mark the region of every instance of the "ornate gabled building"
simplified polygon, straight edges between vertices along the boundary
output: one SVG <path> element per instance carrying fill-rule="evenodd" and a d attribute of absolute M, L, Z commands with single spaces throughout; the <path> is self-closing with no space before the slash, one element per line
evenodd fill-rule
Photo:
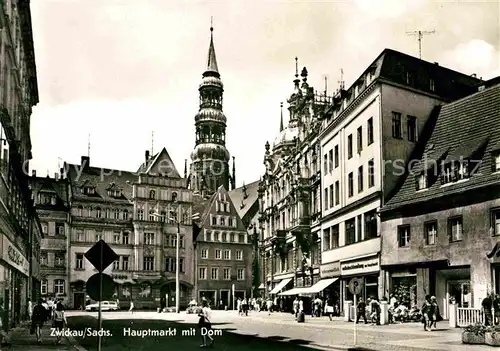
<path fill-rule="evenodd" d="M 69 244 L 68 235 L 70 232 L 69 221 L 70 209 L 68 189 L 68 180 L 56 173 L 54 178 L 48 177 L 37 177 L 34 170 L 30 181 L 36 207 L 40 220 L 43 236 L 40 249 L 40 270 L 41 282 L 40 293 L 42 297 L 46 299 L 53 298 L 61 298 L 68 301 L 69 283 Z"/>
<path fill-rule="evenodd" d="M 113 278 L 116 284 L 115 296 L 123 306 L 128 306 L 132 300 L 137 308 L 155 308 L 175 305 L 175 296 L 176 244 L 178 227 L 180 232 L 180 306 L 185 307 L 191 298 L 194 278 L 192 229 L 191 216 L 192 193 L 187 188 L 187 179 L 181 177 L 165 148 L 158 153 L 151 156 L 146 150 L 144 163 L 134 172 L 91 167 L 89 157 L 82 157 L 81 165 L 65 164 L 64 168 L 70 185 L 71 207 L 70 270 L 70 305 L 79 308 L 85 305 L 85 282 L 97 271 L 84 256 L 85 252 L 102 238 L 120 257 L 104 271 Z"/>
<path fill-rule="evenodd" d="M 264 160 L 266 171 L 259 188 L 260 208 L 260 224 L 261 282 L 264 286 L 266 294 L 275 296 L 287 287 L 288 292 L 283 292 L 284 295 L 293 295 L 293 288 L 310 286 L 319 280 L 320 248 L 319 221 L 321 209 L 320 205 L 319 174 L 320 170 L 318 159 L 320 152 L 317 137 L 320 125 L 320 116 L 330 100 L 326 93 L 316 94 L 307 82 L 308 73 L 306 67 L 302 71 L 300 80 L 297 66 L 293 93 L 288 100 L 290 120 L 287 126 L 283 127 L 283 113 L 281 113 L 280 132 L 272 148 L 267 142 Z"/>
<path fill-rule="evenodd" d="M 206 297 L 214 306 L 232 309 L 237 298 L 249 297 L 251 293 L 252 281 L 252 244 L 246 229 L 228 192 L 224 187 L 220 186 L 205 204 L 200 220 L 201 231 L 196 240 L 196 252 L 197 270 L 196 285 L 199 299 Z M 234 300 L 232 293 L 234 285 Z"/>
<path fill-rule="evenodd" d="M 190 187 L 195 193 L 202 192 L 213 194 L 222 185 L 227 189 L 235 189 L 235 166 L 233 157 L 233 167 L 231 176 L 229 167 L 230 154 L 226 147 L 226 124 L 227 120 L 222 110 L 223 104 L 223 86 L 218 68 L 213 40 L 213 28 L 210 27 L 211 34 L 206 71 L 202 74 L 202 82 L 199 87 L 200 101 L 199 110 L 195 118 L 195 147 L 191 154 Z"/>
<path fill-rule="evenodd" d="M 3 311 L 1 315 L 2 325 L 6 329 L 17 324 L 26 317 L 28 299 L 35 300 L 39 295 L 40 286 L 39 265 L 39 250 L 41 238 L 41 228 L 32 199 L 28 174 L 29 162 L 32 158 L 32 148 L 30 134 L 30 120 L 33 106 L 39 101 L 30 8 L 29 0 L 3 0 L 0 7 L 0 60 L 1 64 L 0 87 L 0 176 L 0 226 L 2 230 L 0 240 L 0 305 Z"/>

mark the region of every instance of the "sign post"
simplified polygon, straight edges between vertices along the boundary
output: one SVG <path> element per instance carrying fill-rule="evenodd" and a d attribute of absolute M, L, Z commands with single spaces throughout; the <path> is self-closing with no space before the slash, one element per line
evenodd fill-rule
<path fill-rule="evenodd" d="M 361 294 L 362 286 L 362 281 L 356 278 L 354 278 L 350 280 L 349 284 L 349 288 L 350 292 L 354 295 L 354 329 L 353 338 L 354 346 L 356 346 L 357 342 L 357 318 L 358 320 L 357 312 L 358 314 L 357 307 L 357 295 Z"/>
<path fill-rule="evenodd" d="M 117 254 L 101 239 L 84 254 L 87 259 L 99 272 L 97 275 L 93 275 L 87 282 L 87 287 L 91 292 L 98 284 L 98 296 L 93 296 L 98 298 L 98 324 L 99 332 L 102 328 L 102 319 L 101 302 L 104 298 L 103 289 L 103 284 L 107 287 L 113 286 L 113 280 L 102 272 L 118 258 Z M 101 351 L 101 345 L 102 343 L 100 331 L 98 334 L 98 351 Z M 109 280 L 106 277 L 112 280 L 110 285 Z M 105 282 L 109 282 L 106 285 Z"/>

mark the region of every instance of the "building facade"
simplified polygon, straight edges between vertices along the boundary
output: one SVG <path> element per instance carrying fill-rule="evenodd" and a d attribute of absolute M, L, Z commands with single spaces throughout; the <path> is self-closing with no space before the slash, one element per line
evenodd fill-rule
<path fill-rule="evenodd" d="M 379 210 L 393 192 L 397 183 L 404 173 L 404 165 L 409 161 L 420 138 L 428 132 L 428 120 L 440 105 L 471 93 L 480 80 L 392 50 L 386 49 L 375 59 L 348 90 L 341 86 L 323 120 L 322 129 L 319 135 L 321 147 L 321 188 L 323 193 L 321 222 L 322 242 L 322 278 L 332 278 L 332 284 L 326 291 L 343 308 L 343 301 L 352 301 L 353 297 L 348 288 L 349 281 L 355 277 L 363 281 L 362 297 L 384 297 L 389 293 L 380 264 L 381 238 Z"/>
<path fill-rule="evenodd" d="M 191 154 L 190 188 L 195 192 L 207 192 L 212 195 L 222 185 L 226 189 L 235 189 L 235 173 L 234 156 L 233 159 L 233 169 L 231 177 L 229 166 L 230 154 L 226 147 L 226 124 L 227 120 L 222 110 L 223 104 L 223 85 L 218 68 L 213 40 L 213 28 L 210 28 L 211 35 L 207 63 L 207 67 L 202 76 L 202 82 L 199 87 L 200 102 L 199 111 L 195 118 L 195 147 Z"/>
<path fill-rule="evenodd" d="M 61 177 L 57 173 L 54 178 L 46 177 L 37 177 L 35 171 L 32 171 L 31 186 L 34 198 L 36 208 L 40 220 L 43 236 L 40 249 L 40 273 L 41 279 L 40 294 L 44 299 L 53 298 L 68 300 L 67 294 L 69 290 L 69 245 L 70 241 L 68 240 L 70 231 L 69 222 L 70 208 L 68 192 L 69 188 L 67 179 Z"/>
<path fill-rule="evenodd" d="M 38 92 L 30 9 L 29 1 L 19 0 L 7 0 L 1 2 L 0 21 L 0 60 L 1 64 L 0 95 L 0 226 L 2 230 L 0 240 L 0 300 L 2 324 L 4 329 L 16 325 L 27 316 L 27 299 L 36 300 L 40 290 L 39 261 L 39 250 L 41 239 L 41 229 L 37 214 L 33 204 L 29 181 L 29 161 L 32 157 L 30 133 L 30 119 L 33 106 L 38 103 Z"/>
<path fill-rule="evenodd" d="M 320 170 L 318 158 L 320 153 L 318 138 L 321 116 L 329 101 L 326 92 L 322 95 L 315 94 L 307 82 L 308 73 L 306 67 L 302 71 L 300 80 L 297 66 L 296 69 L 294 91 L 288 100 L 289 122 L 284 128 L 283 121 L 283 113 L 281 113 L 280 132 L 272 148 L 267 142 L 264 160 L 266 170 L 259 189 L 260 213 L 259 222 L 260 242 L 259 246 L 261 283 L 267 296 L 288 295 L 295 295 L 294 289 L 309 287 L 319 281 L 320 249 L 319 223 L 321 211 L 320 198 Z"/>
<path fill-rule="evenodd" d="M 500 293 L 500 274 L 498 254 L 500 227 L 500 132 L 497 126 L 500 108 L 500 78 L 481 85 L 480 92 L 443 106 L 433 120 L 433 130 L 427 139 L 423 140 L 413 163 L 407 165 L 406 177 L 382 211 L 383 254 L 381 264 L 385 272 L 385 284 L 391 292 L 408 291 L 411 298 L 408 304 L 421 304 L 427 294 L 436 296 L 440 309 L 446 319 L 449 315 L 448 306 L 452 300 L 460 307 L 481 308 L 481 301 L 490 292 Z"/>
<path fill-rule="evenodd" d="M 228 192 L 224 187 L 220 186 L 207 203 L 200 221 L 202 230 L 197 238 L 196 250 L 197 272 L 196 284 L 198 293 L 197 299 L 206 298 L 219 308 L 234 308 L 237 298 L 250 298 L 252 288 L 252 243 L 245 227 Z"/>

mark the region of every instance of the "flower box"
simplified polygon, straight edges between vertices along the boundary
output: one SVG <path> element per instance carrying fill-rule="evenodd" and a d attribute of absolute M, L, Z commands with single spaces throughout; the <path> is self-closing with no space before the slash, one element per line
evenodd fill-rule
<path fill-rule="evenodd" d="M 497 332 L 486 332 L 485 335 L 485 344 L 491 346 L 500 346 L 500 334 Z"/>
<path fill-rule="evenodd" d="M 485 334 L 479 334 L 472 332 L 471 332 L 466 331 L 462 332 L 462 343 L 467 344 L 485 344 Z"/>

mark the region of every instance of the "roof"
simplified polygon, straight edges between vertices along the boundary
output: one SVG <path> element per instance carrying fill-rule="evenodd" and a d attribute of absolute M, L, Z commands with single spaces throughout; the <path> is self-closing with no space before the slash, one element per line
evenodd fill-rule
<path fill-rule="evenodd" d="M 219 74 L 217 62 L 216 57 L 213 40 L 213 29 L 212 27 L 210 28 L 211 34 L 210 43 L 207 61 L 207 69 L 205 73 L 209 72 L 213 72 L 214 73 Z"/>
<path fill-rule="evenodd" d="M 53 210 L 59 210 L 63 211 L 67 210 L 69 205 L 68 182 L 66 179 L 57 179 L 49 177 L 40 177 L 32 176 L 29 180 L 32 191 L 35 197 L 38 193 L 43 192 L 57 195 L 56 196 L 57 200 L 55 205 L 49 204 L 45 205 L 41 204 L 36 205 L 37 208 L 45 208 Z"/>
<path fill-rule="evenodd" d="M 137 172 L 139 174 L 145 173 L 151 175 L 155 175 L 166 176 L 172 178 L 181 178 L 181 177 L 175 166 L 175 165 L 168 152 L 164 147 L 160 152 L 151 157 L 140 166 Z"/>
<path fill-rule="evenodd" d="M 498 125 L 500 121 L 500 83 L 469 96 L 443 106 L 437 118 L 435 126 L 431 135 L 417 159 L 420 163 L 424 163 L 428 158 L 432 158 L 446 150 L 440 159 L 456 160 L 461 157 L 465 159 L 473 155 L 469 164 L 473 167 L 479 166 L 469 180 L 444 186 L 437 180 L 424 191 L 417 191 L 415 184 L 416 172 L 409 172 L 401 186 L 394 195 L 386 204 L 385 210 L 390 210 L 404 205 L 428 201 L 434 198 L 458 193 L 468 190 L 500 182 L 500 175 L 493 174 L 491 153 L 497 150 L 500 143 L 500 129 Z"/>
<path fill-rule="evenodd" d="M 229 192 L 229 195 L 239 215 L 242 219 L 246 217 L 249 211 L 258 199 L 258 190 L 260 181 L 258 180 L 247 185 L 243 185 L 242 187 L 234 189 Z M 245 191 L 247 196 L 245 198 Z M 250 216 L 253 217 L 253 215 Z"/>
<path fill-rule="evenodd" d="M 139 178 L 136 173 L 127 171 L 87 166 L 82 169 L 80 165 L 65 163 L 64 167 L 67 172 L 67 177 L 70 182 L 72 190 L 72 198 L 77 201 L 80 200 L 89 200 L 103 202 L 122 202 L 128 205 L 132 198 L 133 183 Z M 95 195 L 85 195 L 79 189 L 86 185 L 91 186 L 95 188 Z M 121 190 L 123 196 L 119 199 L 108 195 L 108 190 L 111 188 Z"/>

